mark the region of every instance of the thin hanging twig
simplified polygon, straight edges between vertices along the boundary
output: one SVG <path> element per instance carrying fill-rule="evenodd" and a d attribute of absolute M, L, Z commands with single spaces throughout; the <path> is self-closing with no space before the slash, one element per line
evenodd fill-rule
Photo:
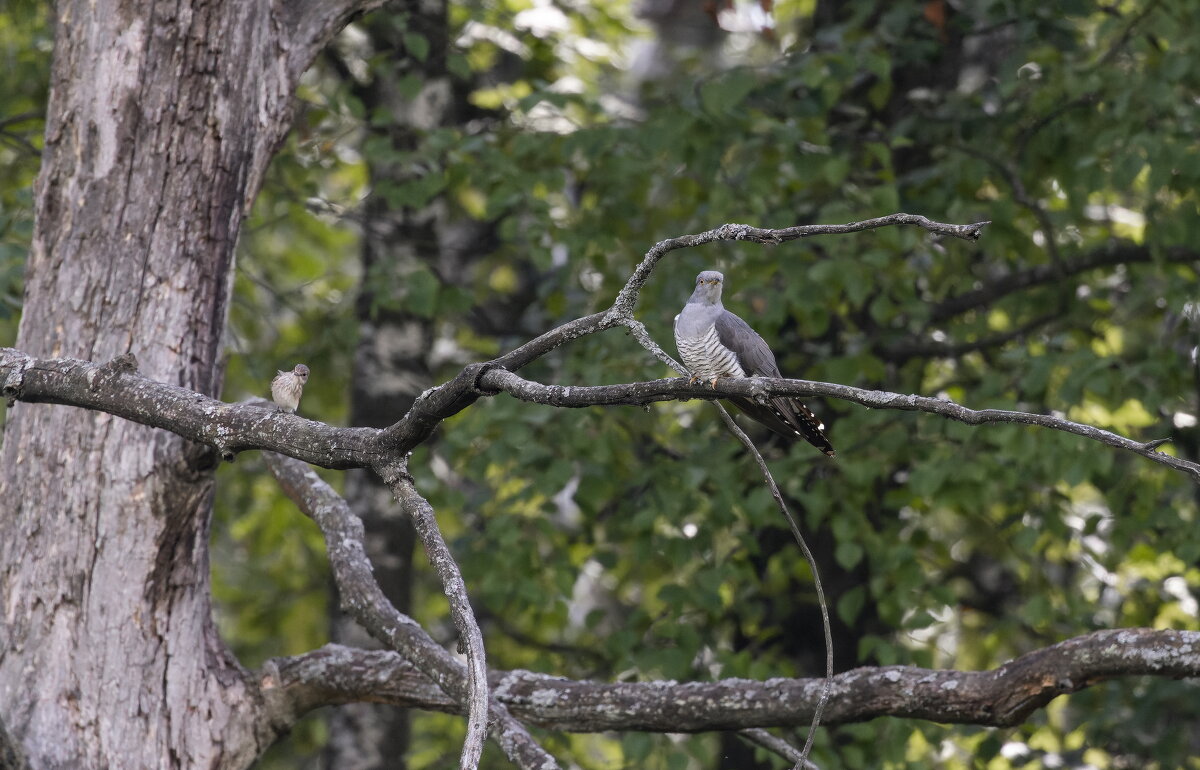
<path fill-rule="evenodd" d="M 808 758 L 823 711 L 831 690 L 833 674 L 832 632 L 827 603 L 815 558 L 804 537 L 795 518 L 790 511 L 762 455 L 721 403 L 713 402 L 727 427 L 739 440 L 753 456 L 760 469 L 780 510 L 783 514 L 811 570 L 822 619 L 826 657 L 826 671 L 821 693 L 814 710 L 812 721 L 805 743 L 794 770 L 805 770 Z"/>

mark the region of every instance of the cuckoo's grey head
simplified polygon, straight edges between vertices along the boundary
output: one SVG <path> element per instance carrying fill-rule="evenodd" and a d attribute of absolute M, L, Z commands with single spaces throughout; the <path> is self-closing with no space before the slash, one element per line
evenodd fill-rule
<path fill-rule="evenodd" d="M 706 304 L 715 304 L 720 303 L 723 284 L 723 274 L 717 271 L 708 270 L 700 273 L 696 279 L 696 288 L 688 302 Z"/>

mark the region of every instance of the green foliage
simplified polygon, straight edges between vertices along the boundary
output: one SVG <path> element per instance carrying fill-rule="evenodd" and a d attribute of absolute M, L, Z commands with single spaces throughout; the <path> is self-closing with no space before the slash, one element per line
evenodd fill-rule
<path fill-rule="evenodd" d="M 487 135 L 437 136 L 450 194 L 501 225 L 497 263 L 522 258 L 549 270 L 556 252 L 570 255 L 565 269 L 548 273 L 540 294 L 553 322 L 604 307 L 644 250 L 661 238 L 739 220 L 765 225 L 844 221 L 907 209 L 957 223 L 993 219 L 980 245 L 933 241 L 918 231 L 894 229 L 765 249 L 737 244 L 671 254 L 643 294 L 639 314 L 662 343 L 696 271 L 711 265 L 727 271 L 733 307 L 777 343 L 784 372 L 861 386 L 947 396 L 967 405 L 1054 412 L 1135 437 L 1176 436 L 1174 450 L 1194 454 L 1194 438 L 1171 421 L 1197 409 L 1186 353 L 1196 333 L 1183 315 L 1194 294 L 1194 261 L 1171 261 L 1171 249 L 1196 242 L 1195 110 L 1183 108 L 1198 83 L 1181 61 L 1195 45 L 1175 6 L 1124 9 L 1119 23 L 1085 6 L 1070 12 L 995 4 L 982 8 L 976 24 L 1009 25 L 1001 55 L 979 56 L 986 78 L 974 89 L 930 82 L 923 94 L 897 86 L 938 62 L 944 46 L 915 9 L 897 7 L 879 21 L 856 17 L 818 31 L 824 46 L 797 51 L 766 68 L 734 68 L 663 90 L 635 124 L 613 119 L 588 92 L 565 95 L 533 79 L 496 86 L 513 119 Z M 454 544 L 477 602 L 508 622 L 488 635 L 492 662 L 582 676 L 596 671 L 639 678 L 814 675 L 820 653 L 810 577 L 748 461 L 727 441 L 703 404 L 662 404 L 650 410 L 551 411 L 497 397 L 448 424 L 439 448 L 470 491 L 447 489 L 428 473 L 421 481 L 447 519 L 463 522 Z M 1195 603 L 1164 585 L 1196 587 L 1195 497 L 1185 480 L 1143 461 L 1064 434 L 1013 426 L 969 427 L 918 414 L 878 413 L 832 402 L 820 406 L 840 451 L 834 466 L 798 448 L 771 456 L 777 474 L 819 542 L 841 634 L 860 654 L 839 667 L 882 662 L 982 668 L 1071 635 L 1124 624 L 1197 628 Z M 1078 758 L 1091 762 L 1183 761 L 1185 746 L 1140 738 L 1157 712 L 1130 683 L 1072 698 L 1069 707 L 1010 736 L 900 721 L 836 730 L 837 746 L 821 745 L 817 760 L 844 767 L 928 767 L 947 740 L 959 754 L 940 766 L 968 766 L 976 750 L 995 767 L 1017 766 L 1017 745 Z M 580 340 L 525 373 L 542 381 L 603 384 L 662 374 L 626 336 Z M 938 303 L 1011 274 L 1058 262 L 1070 272 L 941 316 Z M 677 753 L 650 736 L 625 736 L 618 766 L 644 766 Z M 1115 238 L 1128 242 L 1140 261 L 1079 271 L 1068 268 L 1111 247 Z M 571 121 L 572 130 L 536 130 L 548 113 Z M 1107 740 L 1117 722 L 1131 740 Z M 573 519 L 562 496 L 575 485 Z M 1158 569 L 1138 568 L 1141 551 Z M 906 344 L 929 352 L 897 353 Z"/>
<path fill-rule="evenodd" d="M 332 423 L 346 420 L 357 286 L 372 286 L 379 308 L 437 320 L 459 349 L 439 377 L 518 345 L 522 335 L 490 336 L 471 326 L 472 312 L 515 294 L 520 269 L 537 271 L 526 336 L 608 305 L 630 270 L 655 241 L 733 221 L 769 226 L 856 220 L 902 210 L 949 222 L 993 221 L 978 244 L 934 240 L 914 229 L 892 229 L 764 247 L 729 243 L 670 254 L 643 293 L 637 315 L 669 350 L 672 320 L 701 268 L 726 271 L 729 306 L 771 340 L 785 374 L 905 393 L 940 395 L 969 406 L 1057 413 L 1142 440 L 1172 437 L 1162 451 L 1197 457 L 1197 385 L 1189 354 L 1198 343 L 1194 244 L 1200 242 L 1199 19 L 1182 0 L 1111 5 L 982 2 L 936 29 L 916 3 L 847 8 L 844 18 L 811 2 L 777 3 L 778 44 L 736 36 L 726 60 L 635 91 L 621 70 L 639 36 L 624 4 L 578 4 L 557 28 L 522 26 L 523 3 L 452 5 L 448 66 L 475 112 L 462 125 L 421 131 L 406 145 L 362 140 L 364 126 L 391 120 L 365 111 L 344 80 L 320 65 L 307 78 L 296 131 L 273 164 L 242 239 L 231 321 L 226 399 L 264 394 L 273 372 L 303 360 L 315 371 L 300 412 Z M 650 408 L 555 410 L 497 396 L 462 412 L 412 458 L 413 475 L 434 504 L 484 623 L 490 665 L 604 679 L 817 676 L 824 658 L 811 575 L 749 461 L 703 403 L 663 403 Z M 1200 629 L 1194 596 L 1200 583 L 1197 495 L 1181 475 L 1078 437 L 1023 426 L 965 426 L 928 415 L 816 402 L 838 452 L 837 462 L 766 441 L 770 464 L 817 551 L 835 622 L 839 669 L 883 663 L 987 669 L 1024 652 L 1096 629 L 1135 625 Z M 995 731 L 890 719 L 820 731 L 814 758 L 823 767 L 1187 767 L 1197 701 L 1192 683 L 1121 681 L 1061 699 L 1017 729 Z M 320 537 L 247 459 L 221 472 L 214 535 L 214 584 L 222 630 L 248 665 L 323 643 L 328 581 Z M 443 206 L 455 215 L 495 223 L 496 246 L 454 285 L 432 270 L 361 275 L 356 228 L 373 165 L 406 168 L 405 181 L 371 190 L 393 207 Z M 583 768 L 713 768 L 721 751 L 720 737 L 542 735 L 545 746 Z M 521 373 L 542 382 L 598 385 L 667 375 L 629 336 L 611 332 L 573 342 Z M 0 143 L 0 336 L 9 330 L 28 233 L 31 159 Z M 0 42 L 15 28 L 33 43 L 6 47 L 25 76 L 4 81 L 6 112 L 21 113 L 44 100 L 45 39 L 19 25 L 46 21 L 31 3 L 0 9 Z M 445 767 L 462 739 L 462 720 L 434 713 L 416 717 L 411 768 Z M 424 570 L 414 615 L 441 640 L 451 639 L 439 586 Z M 439 54 L 426 36 L 397 16 L 407 51 L 419 61 Z M 1003 277 L 1041 269 L 1047 278 L 1000 293 Z M 978 289 L 992 294 L 977 303 L 949 304 Z M 304 746 L 275 761 L 294 765 Z M 505 766 L 492 748 L 484 765 Z"/>
<path fill-rule="evenodd" d="M 22 276 L 32 234 L 33 200 L 32 186 L 38 167 L 50 66 L 49 55 L 51 37 L 47 26 L 49 9 L 44 4 L 31 2 L 9 2 L 0 6 L 0 67 L 5 73 L 0 102 L 0 345 L 11 345 L 15 339 L 22 294 Z"/>

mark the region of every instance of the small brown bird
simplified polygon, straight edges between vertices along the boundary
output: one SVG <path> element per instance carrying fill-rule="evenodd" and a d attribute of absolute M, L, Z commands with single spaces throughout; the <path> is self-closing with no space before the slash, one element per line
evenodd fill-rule
<path fill-rule="evenodd" d="M 274 402 L 287 412 L 293 413 L 297 410 L 302 394 L 303 388 L 309 377 L 309 368 L 303 364 L 298 364 L 289 372 L 280 370 L 271 383 L 271 393 Z"/>

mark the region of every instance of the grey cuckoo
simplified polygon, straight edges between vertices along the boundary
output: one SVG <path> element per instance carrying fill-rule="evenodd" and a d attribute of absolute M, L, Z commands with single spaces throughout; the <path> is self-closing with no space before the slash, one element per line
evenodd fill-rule
<path fill-rule="evenodd" d="M 675 321 L 674 330 L 677 346 L 683 362 L 692 373 L 692 381 L 705 380 L 714 385 L 720 377 L 743 377 L 748 376 L 781 377 L 774 355 L 765 341 L 744 320 L 725 309 L 721 301 L 723 275 L 716 271 L 703 271 L 697 277 L 695 290 Z M 794 398 L 782 397 L 769 398 L 765 406 L 749 398 L 734 397 L 729 400 L 750 417 L 786 438 L 802 438 L 829 456 L 835 456 L 834 449 L 823 431 L 823 425 L 806 406 Z"/>

